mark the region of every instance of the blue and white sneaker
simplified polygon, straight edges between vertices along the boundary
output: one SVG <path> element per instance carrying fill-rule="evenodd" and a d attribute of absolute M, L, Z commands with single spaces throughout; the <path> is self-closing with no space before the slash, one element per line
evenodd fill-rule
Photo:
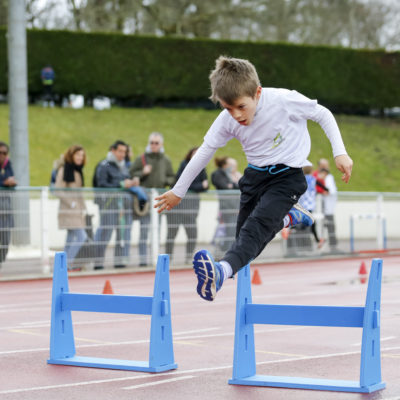
<path fill-rule="evenodd" d="M 313 215 L 299 204 L 300 203 L 296 203 L 289 212 L 288 214 L 290 221 L 288 226 L 291 227 L 300 223 L 306 226 L 311 226 L 314 222 L 315 221 Z"/>
<path fill-rule="evenodd" d="M 193 267 L 198 279 L 197 292 L 202 298 L 209 301 L 213 301 L 215 299 L 217 291 L 219 291 L 222 285 L 223 281 L 223 272 L 222 268 L 218 262 L 215 262 L 213 258 L 210 253 L 206 250 L 201 250 L 195 253 L 193 261 Z"/>

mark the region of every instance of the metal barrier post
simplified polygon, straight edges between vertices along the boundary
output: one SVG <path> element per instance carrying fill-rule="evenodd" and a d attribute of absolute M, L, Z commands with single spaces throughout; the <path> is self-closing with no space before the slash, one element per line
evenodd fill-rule
<path fill-rule="evenodd" d="M 49 258 L 49 234 L 48 213 L 48 209 L 49 191 L 48 187 L 42 187 L 41 190 L 40 216 L 41 224 L 41 228 L 40 232 L 41 238 L 41 255 L 42 273 L 50 273 Z"/>
<path fill-rule="evenodd" d="M 160 244 L 159 245 L 160 231 L 160 223 L 159 225 L 160 219 L 157 210 L 153 206 L 155 202 L 155 197 L 159 196 L 158 195 L 158 191 L 156 189 L 152 189 L 151 192 L 150 214 L 151 218 L 150 222 L 151 224 L 151 260 L 152 266 L 156 265 L 158 257 Z"/>
<path fill-rule="evenodd" d="M 381 250 L 384 249 L 384 241 L 383 222 L 383 214 L 382 212 L 383 198 L 382 194 L 378 194 L 377 199 L 377 249 Z"/>
<path fill-rule="evenodd" d="M 353 252 L 354 252 L 354 219 L 352 214 L 350 217 L 350 251 Z"/>

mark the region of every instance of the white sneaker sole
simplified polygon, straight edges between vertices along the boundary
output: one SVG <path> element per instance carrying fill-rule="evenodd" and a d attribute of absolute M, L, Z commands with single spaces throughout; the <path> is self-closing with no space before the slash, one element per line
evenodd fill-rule
<path fill-rule="evenodd" d="M 293 207 L 302 213 L 306 215 L 312 220 L 312 224 L 310 226 L 315 222 L 315 219 L 313 215 L 307 210 L 298 203 L 296 203 Z"/>

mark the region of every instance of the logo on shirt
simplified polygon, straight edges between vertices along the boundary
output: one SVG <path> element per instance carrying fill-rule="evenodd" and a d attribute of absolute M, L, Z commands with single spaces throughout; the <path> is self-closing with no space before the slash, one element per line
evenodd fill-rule
<path fill-rule="evenodd" d="M 278 133 L 273 140 L 274 144 L 272 145 L 271 149 L 273 149 L 280 145 L 280 144 L 286 139 L 282 137 L 281 133 Z"/>

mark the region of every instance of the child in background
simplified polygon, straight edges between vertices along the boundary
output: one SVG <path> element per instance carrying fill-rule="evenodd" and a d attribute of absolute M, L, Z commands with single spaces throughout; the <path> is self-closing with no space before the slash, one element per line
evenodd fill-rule
<path fill-rule="evenodd" d="M 236 240 L 219 262 L 215 262 L 211 254 L 206 250 L 200 250 L 194 255 L 193 266 L 197 279 L 197 292 L 204 299 L 210 301 L 214 300 L 224 281 L 236 273 L 259 255 L 265 247 L 283 227 L 293 226 L 299 223 L 309 226 L 313 223 L 312 215 L 296 202 L 308 187 L 301 167 L 309 164 L 307 158 L 310 151 L 310 138 L 307 128 L 307 120 L 310 119 L 320 124 L 331 143 L 337 168 L 343 173 L 342 179 L 347 183 L 350 179 L 353 162 L 346 152 L 336 121 L 329 110 L 297 92 L 285 89 L 262 88 L 255 68 L 249 61 L 221 56 L 216 61 L 216 66 L 210 75 L 212 93 L 211 98 L 214 102 L 219 102 L 223 109 L 208 131 L 201 146 L 173 188 L 156 199 L 158 211 L 170 210 L 181 201 L 192 181 L 211 159 L 218 148 L 225 146 L 228 141 L 234 138 L 240 141 L 248 162 L 248 166 L 238 184 L 241 192 L 240 207 L 236 230 Z"/>
<path fill-rule="evenodd" d="M 307 184 L 307 189 L 305 193 L 300 197 L 299 202 L 303 207 L 311 213 L 313 213 L 316 207 L 316 194 L 317 178 L 313 174 L 312 165 L 303 167 L 303 172 L 305 176 Z M 316 229 L 316 223 L 314 222 L 311 227 L 311 230 L 319 249 L 324 245 L 325 239 L 319 238 Z"/>

